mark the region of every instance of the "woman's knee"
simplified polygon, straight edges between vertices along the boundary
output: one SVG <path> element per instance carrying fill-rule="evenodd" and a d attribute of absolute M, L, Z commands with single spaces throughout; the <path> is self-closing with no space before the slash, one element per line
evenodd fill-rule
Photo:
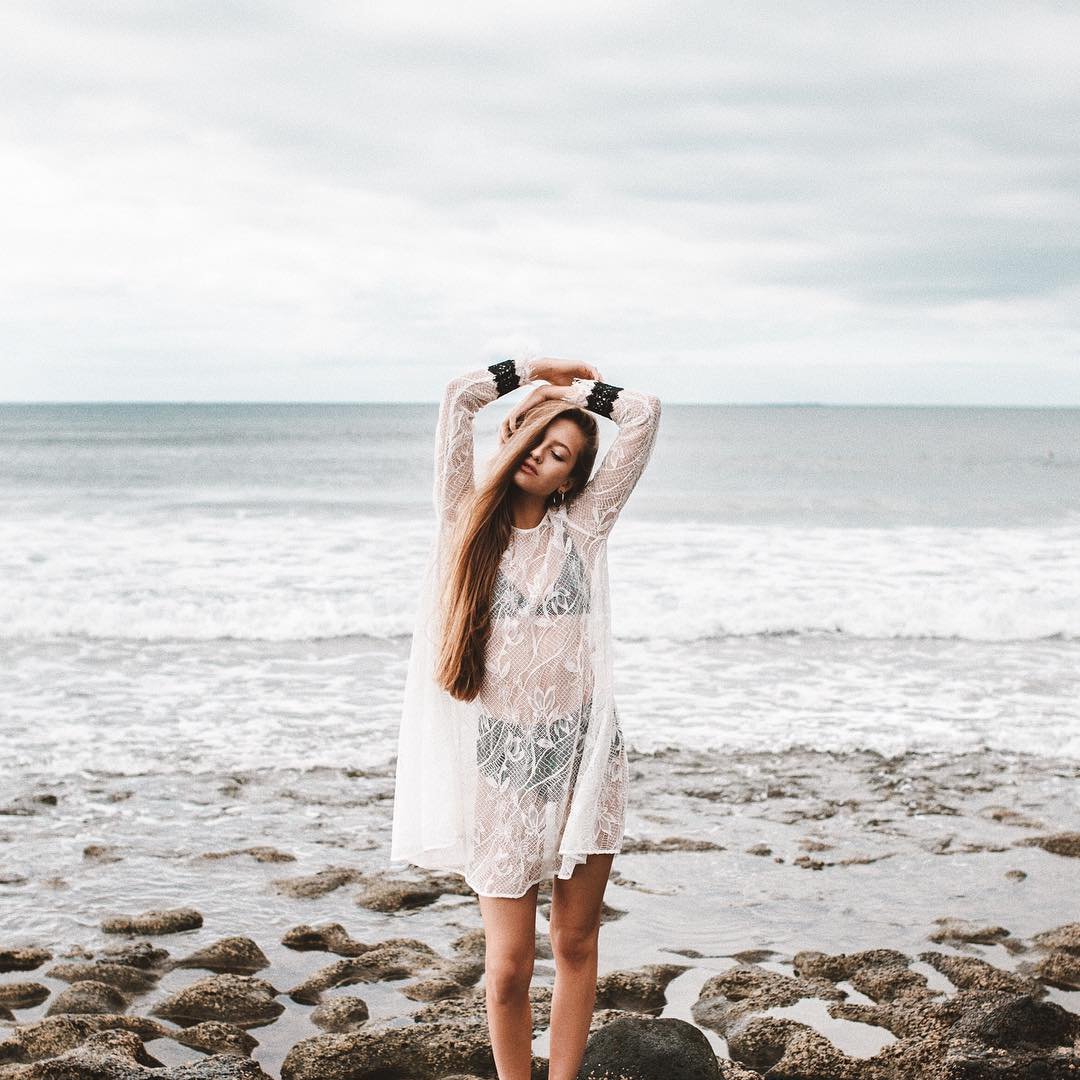
<path fill-rule="evenodd" d="M 557 963 L 560 960 L 570 964 L 591 962 L 598 955 L 599 920 L 594 923 L 586 924 L 561 925 L 556 923 L 551 924 L 550 935 L 552 950 Z"/>
<path fill-rule="evenodd" d="M 503 1004 L 521 1000 L 523 997 L 527 997 L 533 973 L 533 957 L 522 954 L 508 954 L 500 956 L 488 956 L 486 961 L 485 980 L 488 991 L 495 1002 Z"/>

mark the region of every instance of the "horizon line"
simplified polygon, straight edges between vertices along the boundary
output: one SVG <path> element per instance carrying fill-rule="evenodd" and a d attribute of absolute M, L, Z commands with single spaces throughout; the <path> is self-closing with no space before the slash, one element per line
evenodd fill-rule
<path fill-rule="evenodd" d="M 314 400 L 289 399 L 28 399 L 24 400 L 1 400 L 0 406 L 109 405 L 324 405 L 338 406 L 347 405 L 440 405 L 440 399 Z M 811 400 L 783 401 L 679 401 L 661 398 L 661 406 L 707 407 L 711 406 L 744 407 L 885 408 L 966 408 L 1037 409 L 1080 409 L 1080 402 L 1072 404 L 1050 403 L 954 402 L 915 401 L 901 402 L 856 402 Z"/>

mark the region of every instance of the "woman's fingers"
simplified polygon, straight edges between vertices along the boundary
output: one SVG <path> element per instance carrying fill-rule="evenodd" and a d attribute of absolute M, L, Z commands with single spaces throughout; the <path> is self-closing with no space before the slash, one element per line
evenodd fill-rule
<path fill-rule="evenodd" d="M 499 433 L 501 441 L 507 441 L 520 426 L 526 415 L 532 407 L 542 401 L 547 400 L 553 391 L 550 385 L 545 384 L 534 390 L 522 401 L 517 404 L 505 415 L 500 424 Z"/>
<path fill-rule="evenodd" d="M 508 440 L 512 435 L 517 426 L 519 419 L 516 408 L 504 417 L 500 425 L 500 439 L 504 442 Z"/>

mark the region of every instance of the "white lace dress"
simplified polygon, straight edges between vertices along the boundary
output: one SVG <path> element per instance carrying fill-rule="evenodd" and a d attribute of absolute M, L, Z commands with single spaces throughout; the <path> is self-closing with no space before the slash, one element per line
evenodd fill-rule
<path fill-rule="evenodd" d="M 445 390 L 437 428 L 434 495 L 439 526 L 425 570 L 411 647 L 398 745 L 390 859 L 457 873 L 481 896 L 520 897 L 534 884 L 553 875 L 567 879 L 590 852 L 618 852 L 622 841 L 628 786 L 627 759 L 613 693 L 606 544 L 611 528 L 650 458 L 658 428 L 661 404 L 655 396 L 592 380 L 574 380 L 570 400 L 615 421 L 619 430 L 586 488 L 531 529 L 514 528 L 496 577 L 484 681 L 474 701 L 459 702 L 438 686 L 433 677 L 440 632 L 437 598 L 449 551 L 449 529 L 473 485 L 473 418 L 483 405 L 531 380 L 529 357 L 519 356 L 453 378 Z"/>

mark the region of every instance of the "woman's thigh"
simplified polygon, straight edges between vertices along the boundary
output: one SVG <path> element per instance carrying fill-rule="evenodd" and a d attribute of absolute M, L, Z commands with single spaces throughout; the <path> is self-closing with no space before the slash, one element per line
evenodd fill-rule
<path fill-rule="evenodd" d="M 523 960 L 528 958 L 530 963 L 535 954 L 535 933 L 538 884 L 534 884 L 522 897 L 514 898 L 478 896 L 484 924 L 486 952 L 488 957 L 495 956 Z"/>
<path fill-rule="evenodd" d="M 562 936 L 571 943 L 576 939 L 585 939 L 598 932 L 603 897 L 615 855 L 608 853 L 594 853 L 587 856 L 586 862 L 577 866 L 569 879 L 554 878 L 553 882 L 550 926 L 553 937 Z"/>

